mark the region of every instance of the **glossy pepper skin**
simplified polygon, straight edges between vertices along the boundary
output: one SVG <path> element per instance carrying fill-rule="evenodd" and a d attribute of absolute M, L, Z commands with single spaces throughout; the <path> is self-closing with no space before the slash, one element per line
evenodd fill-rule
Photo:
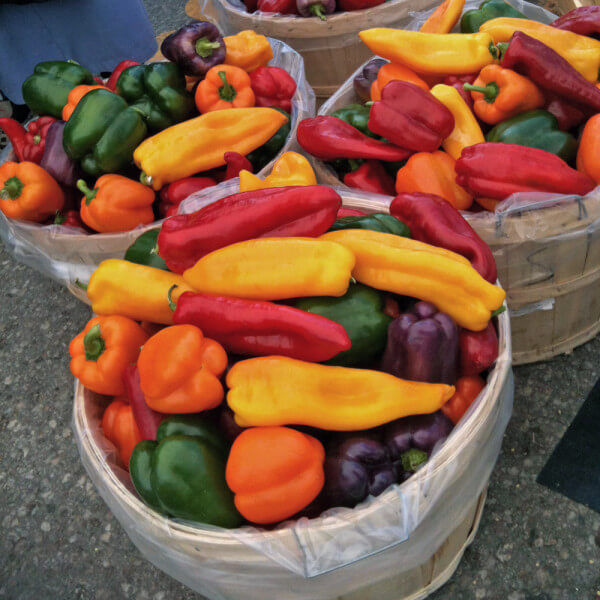
<path fill-rule="evenodd" d="M 476 375 L 472 376 L 464 376 L 459 378 L 456 382 L 456 392 L 448 402 L 441 409 L 445 416 L 456 425 L 461 419 L 470 406 L 485 386 L 483 379 Z"/>
<path fill-rule="evenodd" d="M 125 254 L 124 259 L 131 262 L 152 267 L 159 269 L 168 270 L 165 261 L 158 255 L 157 244 L 157 240 L 159 228 L 147 231 L 138 237 L 134 243 L 128 248 Z"/>
<path fill-rule="evenodd" d="M 240 172 L 243 170 L 253 173 L 253 165 L 246 157 L 236 152 L 227 152 L 223 155 L 226 162 L 226 170 L 223 181 L 227 181 L 236 177 L 239 177 Z"/>
<path fill-rule="evenodd" d="M 447 107 L 429 93 L 414 84 L 404 81 L 392 81 L 383 88 L 381 95 L 381 101 L 376 102 L 371 106 L 368 124 L 369 129 L 375 133 L 384 137 L 396 145 L 416 152 L 437 150 L 443 141 L 452 131 L 454 127 L 454 117 Z"/>
<path fill-rule="evenodd" d="M 521 113 L 496 125 L 486 136 L 487 142 L 498 142 L 514 144 L 545 150 L 558 156 L 568 163 L 574 163 L 578 145 L 576 139 L 571 134 L 559 130 L 558 122 L 552 114 L 543 110 L 535 110 Z"/>
<path fill-rule="evenodd" d="M 318 297 L 297 299 L 294 304 L 296 308 L 321 316 L 333 321 L 342 326 L 349 337 L 351 345 L 343 351 L 329 360 L 328 364 L 341 366 L 368 365 L 370 361 L 380 356 L 385 346 L 387 335 L 387 328 L 391 320 L 383 311 L 385 303 L 382 294 L 378 291 L 359 284 L 352 284 L 344 295 L 338 298 Z"/>
<path fill-rule="evenodd" d="M 239 186 L 240 192 L 247 192 L 261 189 L 286 187 L 291 186 L 317 186 L 317 181 L 316 176 L 312 167 L 306 158 L 297 152 L 287 151 L 274 164 L 271 174 L 263 180 L 246 170 L 242 170 L 239 174 L 240 181 Z"/>
<path fill-rule="evenodd" d="M 44 153 L 47 134 L 50 127 L 57 120 L 52 117 L 41 117 L 28 123 L 26 128 L 21 125 L 18 121 L 8 118 L 0 118 L 0 128 L 5 132 L 11 143 L 14 152 L 19 162 L 27 161 L 40 164 Z"/>
<path fill-rule="evenodd" d="M 173 182 L 161 189 L 160 194 L 159 213 L 161 217 L 170 217 L 176 215 L 180 203 L 194 193 L 201 190 L 214 186 L 218 183 L 212 177 L 196 176 L 194 177 L 187 177 Z"/>
<path fill-rule="evenodd" d="M 580 141 L 579 148 L 577 152 L 577 170 L 589 176 L 597 185 L 600 181 L 600 115 L 593 115 L 587 122 L 583 130 Z"/>
<path fill-rule="evenodd" d="M 500 307 L 505 297 L 504 291 L 486 281 L 473 269 L 468 260 L 459 254 L 414 240 L 390 234 L 364 230 L 331 231 L 320 238 L 336 242 L 345 246 L 353 252 L 357 263 L 351 274 L 355 279 L 363 284 L 396 294 L 407 295 L 432 303 L 441 311 L 446 313 L 460 326 L 475 331 L 484 329 L 491 317 L 491 313 Z"/>
<path fill-rule="evenodd" d="M 565 99 L 555 95 L 545 89 L 546 102 L 544 109 L 556 117 L 560 131 L 568 131 L 580 125 L 586 118 L 585 112 Z"/>
<path fill-rule="evenodd" d="M 547 151 L 513 144 L 487 142 L 464 149 L 460 158 L 456 163 L 457 182 L 471 191 L 475 195 L 501 201 L 516 192 L 543 192 L 585 195 L 595 187 L 595 182 L 589 177 L 572 169 L 559 157 Z"/>
<path fill-rule="evenodd" d="M 494 257 L 489 247 L 478 235 L 456 209 L 443 199 L 434 195 L 413 193 L 415 194 L 400 194 L 395 198 L 390 206 L 390 213 L 407 224 L 411 232 L 411 236 L 416 240 L 452 251 L 463 256 L 468 259 L 475 270 L 488 282 L 493 283 L 497 280 L 497 271 Z"/>
<path fill-rule="evenodd" d="M 473 33 L 478 32 L 480 27 L 486 22 L 499 17 L 506 17 L 528 19 L 525 15 L 502 0 L 486 0 L 480 4 L 478 9 L 469 10 L 464 13 L 461 19 L 460 24 L 461 33 Z"/>
<path fill-rule="evenodd" d="M 265 66 L 261 66 L 250 73 L 251 86 L 255 96 L 256 102 L 256 106 L 262 106 L 279 108 L 290 114 L 292 109 L 292 99 L 296 91 L 297 86 L 295 80 L 284 69 L 277 67 Z"/>
<path fill-rule="evenodd" d="M 106 408 L 101 423 L 102 430 L 106 438 L 114 444 L 117 449 L 120 461 L 125 468 L 128 468 L 130 457 L 136 445 L 143 439 L 136 424 L 133 414 L 132 407 L 121 399 L 116 399 Z"/>
<path fill-rule="evenodd" d="M 464 0 L 444 0 L 430 16 L 418 31 L 426 33 L 443 34 L 450 33 L 460 18 L 464 5 Z"/>
<path fill-rule="evenodd" d="M 299 15 L 303 17 L 313 17 L 315 16 L 324 21 L 326 20 L 326 15 L 332 14 L 336 8 L 336 0 L 296 0 L 296 6 Z"/>
<path fill-rule="evenodd" d="M 72 61 L 49 61 L 39 63 L 35 66 L 33 74 L 24 81 L 22 88 L 22 94 L 25 102 L 34 114 L 46 115 L 61 119 L 63 106 L 67 103 L 69 93 L 75 86 L 85 84 L 93 84 L 94 80 L 92 74 L 82 66 Z"/>
<path fill-rule="evenodd" d="M 370 91 L 370 100 L 377 101 L 381 100 L 381 94 L 386 85 L 393 81 L 403 81 L 411 83 L 421 88 L 427 93 L 429 90 L 429 85 L 412 70 L 405 66 L 393 63 L 387 63 L 378 70 L 376 81 L 372 85 Z"/>
<path fill-rule="evenodd" d="M 449 75 L 444 78 L 442 84 L 448 86 L 454 87 L 456 89 L 471 111 L 473 110 L 473 100 L 470 93 L 464 90 L 464 83 L 473 83 L 477 76 L 477 74 L 469 74 L 467 75 Z M 432 90 L 439 86 L 436 85 Z"/>
<path fill-rule="evenodd" d="M 93 176 L 119 171 L 130 163 L 135 149 L 146 136 L 147 130 L 144 118 L 137 108 L 129 107 L 124 99 L 109 90 L 97 89 L 87 93 L 77 105 L 64 128 L 63 137 L 64 149 L 70 158 L 81 161 L 81 165 L 84 171 Z"/>
<path fill-rule="evenodd" d="M 180 273 L 194 266 L 200 258 L 218 249 L 240 241 L 263 237 L 304 236 L 313 237 L 325 232 L 335 220 L 337 211 L 341 205 L 341 197 L 333 189 L 322 186 L 275 188 L 231 195 L 188 215 L 177 215 L 164 223 L 158 236 L 159 253 L 171 270 Z"/>
<path fill-rule="evenodd" d="M 381 4 L 386 0 L 337 0 L 336 5 L 336 9 L 340 11 L 349 11 L 360 10 L 374 7 Z"/>
<path fill-rule="evenodd" d="M 64 213 L 57 211 L 54 219 L 53 224 L 57 225 L 61 225 L 65 227 L 71 227 L 83 229 L 86 228 L 81 220 L 79 211 L 75 210 L 71 210 Z"/>
<path fill-rule="evenodd" d="M 365 65 L 360 73 L 356 75 L 353 81 L 353 87 L 355 92 L 362 102 L 366 102 L 372 99 L 371 96 L 371 86 L 376 81 L 378 73 L 382 66 L 388 64 L 384 59 L 377 58 L 373 58 Z"/>
<path fill-rule="evenodd" d="M 250 77 L 244 70 L 238 67 L 223 64 L 215 66 L 207 72 L 204 79 L 198 84 L 195 94 L 195 102 L 199 112 L 203 114 L 212 111 L 235 108 L 246 108 L 255 106 L 255 96 L 250 84 Z"/>
<path fill-rule="evenodd" d="M 81 384 L 88 389 L 100 394 L 117 396 L 125 393 L 123 375 L 126 367 L 131 363 L 135 363 L 140 353 L 140 347 L 147 341 L 148 336 L 136 322 L 126 317 L 115 315 L 94 317 L 88 322 L 83 330 L 70 342 L 69 353 L 71 357 L 70 370 L 74 377 L 80 380 Z"/>
<path fill-rule="evenodd" d="M 46 136 L 43 142 L 43 154 L 39 164 L 44 169 L 60 184 L 66 187 L 75 187 L 79 172 L 79 168 L 76 162 L 69 157 L 66 153 L 63 146 L 63 135 L 65 124 L 63 121 L 59 121 L 53 120 L 46 132 Z"/>
<path fill-rule="evenodd" d="M 344 175 L 344 184 L 352 188 L 358 189 L 369 192 L 385 195 L 394 195 L 395 189 L 395 179 L 390 175 L 379 161 L 371 160 L 366 160 L 359 168 Z"/>
<path fill-rule="evenodd" d="M 291 115 L 279 108 L 274 108 L 288 119 L 266 142 L 256 149 L 246 155 L 246 157 L 253 167 L 253 172 L 258 172 L 262 169 L 277 156 L 287 140 L 291 130 Z"/>
<path fill-rule="evenodd" d="M 61 117 L 63 121 L 68 121 L 68 120 L 79 102 L 87 93 L 95 89 L 108 89 L 102 85 L 80 85 L 72 89 L 69 93 L 67 104 L 63 108 Z"/>
<path fill-rule="evenodd" d="M 477 375 L 490 368 L 498 357 L 499 346 L 498 339 L 493 322 L 490 321 L 485 329 L 479 332 L 473 332 L 462 329 L 459 334 L 460 360 L 459 372 L 461 376 L 468 376 Z"/>
<path fill-rule="evenodd" d="M 351 125 L 365 135 L 379 140 L 379 136 L 371 131 L 368 126 L 370 107 L 360 104 L 351 104 L 335 111 L 332 116 L 340 119 Z"/>
<path fill-rule="evenodd" d="M 389 161 L 399 161 L 404 160 L 410 155 L 410 151 L 390 144 L 373 139 L 363 134 L 354 127 L 341 119 L 330 116 L 319 116 L 319 117 L 303 119 L 298 125 L 297 138 L 301 147 L 314 157 L 327 161 L 347 158 L 370 159 Z"/>
<path fill-rule="evenodd" d="M 248 300 L 240 298 L 193 293 L 184 293 L 178 300 L 173 318 L 174 324 L 191 324 L 201 329 L 203 333 L 223 345 L 226 350 L 236 354 L 256 356 L 280 355 L 310 362 L 319 362 L 327 360 L 350 348 L 350 339 L 342 326 L 330 319 L 288 306 L 264 301 Z"/>
<path fill-rule="evenodd" d="M 294 0 L 258 0 L 257 9 L 262 12 L 269 13 L 277 13 L 285 15 L 292 14 L 297 14 L 296 1 Z"/>
<path fill-rule="evenodd" d="M 388 233 L 410 238 L 411 234 L 409 228 L 405 223 L 394 216 L 384 213 L 373 213 L 366 215 L 362 214 L 358 215 L 351 215 L 343 217 L 338 217 L 329 230 L 334 231 L 349 229 L 363 229 Z"/>
<path fill-rule="evenodd" d="M 242 426 L 261 426 L 306 425 L 332 431 L 353 431 L 372 428 L 404 416 L 429 413 L 437 410 L 454 394 L 454 387 L 446 385 L 404 381 L 388 374 L 377 371 L 330 366 L 304 362 L 288 358 L 274 356 L 249 359 L 236 363 L 229 372 L 226 379 L 228 388 L 227 401 L 234 413 L 236 422 Z"/>
<path fill-rule="evenodd" d="M 282 427 L 259 427 L 242 432 L 233 443 L 226 466 L 226 482 L 235 495 L 235 504 L 240 513 L 248 520 L 254 523 L 265 524 L 275 523 L 289 518 L 307 506 L 320 492 L 324 483 L 323 463 L 325 458 L 325 452 L 321 443 L 316 439 L 293 429 Z"/>
<path fill-rule="evenodd" d="M 600 33 L 600 7 L 596 6 L 580 6 L 566 13 L 551 23 L 551 26 L 563 30 L 570 31 L 577 34 L 587 36 Z"/>
<path fill-rule="evenodd" d="M 252 30 L 246 30 L 240 32 L 233 36 L 228 36 L 224 38 L 226 49 L 225 64 L 236 66 L 249 73 L 261 66 L 265 66 L 273 57 L 272 49 L 268 40 L 264 35 L 258 34 Z"/>
<path fill-rule="evenodd" d="M 112 91 L 116 91 L 116 85 L 119 78 L 122 72 L 126 69 L 133 66 L 139 65 L 140 63 L 136 61 L 132 60 L 123 60 L 115 67 L 106 83 L 107 88 Z"/>
<path fill-rule="evenodd" d="M 338 243 L 326 242 L 320 238 L 279 237 L 246 240 L 224 247 L 199 259 L 194 266 L 183 273 L 184 280 L 197 291 L 215 295 L 224 295 L 257 300 L 278 300 L 310 296 L 342 296 L 347 290 L 350 280 L 350 273 L 354 265 L 354 258 L 351 252 Z"/>
<path fill-rule="evenodd" d="M 224 392 L 219 379 L 227 366 L 227 355 L 218 343 L 205 337 L 200 329 L 192 325 L 175 325 L 163 329 L 147 340 L 140 353 L 138 361 L 141 388 L 148 405 L 152 410 L 167 414 L 195 413 L 214 408 L 222 402 Z"/>

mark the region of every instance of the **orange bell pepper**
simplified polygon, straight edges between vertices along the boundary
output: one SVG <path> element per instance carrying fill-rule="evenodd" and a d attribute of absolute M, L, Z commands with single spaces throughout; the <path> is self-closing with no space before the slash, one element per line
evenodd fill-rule
<path fill-rule="evenodd" d="M 456 175 L 454 167 L 456 161 L 449 155 L 439 150 L 432 153 L 422 152 L 412 155 L 404 166 L 398 171 L 396 181 L 396 193 L 413 193 L 417 192 L 436 195 L 442 197 L 458 210 L 466 210 L 471 206 L 473 198 L 467 191 L 456 183 L 455 179 Z"/>
<path fill-rule="evenodd" d="M 251 87 L 251 81 L 247 72 L 238 67 L 224 64 L 213 67 L 206 73 L 205 79 L 197 85 L 195 96 L 195 104 L 201 114 L 213 111 L 234 108 L 247 108 L 255 106 L 255 95 Z"/>
<path fill-rule="evenodd" d="M 495 212 L 496 206 L 502 201 L 488 198 L 475 198 L 475 202 L 485 209 L 491 212 Z"/>
<path fill-rule="evenodd" d="M 227 367 L 227 356 L 223 348 L 215 341 L 204 338 L 201 330 L 193 325 L 176 325 L 163 329 L 149 339 L 141 350 L 137 363 L 140 376 L 140 386 L 150 409 L 166 414 L 193 413 L 214 408 L 220 404 L 225 394 L 219 378 Z"/>
<path fill-rule="evenodd" d="M 64 202 L 64 194 L 60 186 L 47 171 L 34 162 L 6 162 L 0 166 L 0 209 L 8 218 L 37 222 L 42 222 L 62 209 Z"/>
<path fill-rule="evenodd" d="M 482 69 L 473 84 L 464 83 L 464 89 L 471 92 L 474 103 L 474 111 L 481 120 L 489 124 L 496 124 L 518 114 L 541 107 L 545 102 L 543 94 L 535 84 L 525 77 L 509 69 L 503 68 L 499 65 L 494 64 L 486 66 Z"/>
<path fill-rule="evenodd" d="M 412 83 L 420 87 L 426 91 L 429 91 L 429 86 L 422 78 L 409 68 L 399 64 L 392 63 L 388 63 L 380 68 L 377 75 L 377 79 L 371 84 L 371 101 L 377 101 L 381 100 L 381 92 L 387 83 L 394 80 L 405 81 Z"/>
<path fill-rule="evenodd" d="M 485 386 L 485 383 L 479 375 L 474 376 L 463 376 L 458 379 L 455 384 L 456 390 L 454 394 L 441 409 L 444 414 L 456 425 Z"/>
<path fill-rule="evenodd" d="M 444 0 L 421 27 L 419 31 L 425 33 L 431 33 L 444 34 L 449 33 L 453 29 L 461 15 L 466 0 Z"/>
<path fill-rule="evenodd" d="M 91 228 L 101 233 L 108 233 L 128 231 L 140 225 L 148 224 L 154 222 L 154 213 L 152 207 L 155 197 L 154 191 L 149 187 L 121 175 L 109 174 L 100 177 L 91 191 L 82 180 L 78 180 L 77 187 L 85 195 L 81 202 L 80 214 L 83 222 Z"/>
<path fill-rule="evenodd" d="M 132 407 L 122 399 L 116 398 L 105 410 L 101 423 L 102 430 L 106 438 L 116 446 L 122 464 L 128 469 L 129 460 L 135 446 L 143 439 L 136 423 L 133 413 Z"/>
<path fill-rule="evenodd" d="M 588 120 L 585 126 L 581 137 L 576 160 L 577 169 L 591 177 L 596 183 L 600 183 L 600 114 L 596 114 Z"/>
<path fill-rule="evenodd" d="M 273 57 L 272 49 L 268 40 L 264 35 L 257 34 L 252 30 L 244 30 L 233 36 L 228 36 L 223 38 L 226 48 L 226 53 L 225 64 L 232 65 L 240 68 L 247 72 L 251 72 L 261 66 L 266 66 Z"/>
<path fill-rule="evenodd" d="M 275 523 L 291 517 L 304 508 L 320 493 L 325 481 L 323 465 L 325 457 L 324 448 L 318 440 L 304 433 L 285 427 L 259 427 L 246 430 L 239 435 L 234 442 L 230 452 L 226 468 L 226 482 L 235 495 L 235 505 L 239 512 L 250 522 L 261 524 Z"/>
<path fill-rule="evenodd" d="M 68 121 L 80 100 L 89 92 L 96 89 L 109 89 L 102 85 L 78 85 L 69 92 L 67 104 L 62 108 L 62 120 Z"/>
<path fill-rule="evenodd" d="M 71 342 L 69 346 L 69 353 L 71 357 L 70 368 L 72 375 L 79 380 L 83 386 L 97 393 L 107 395 L 120 395 L 125 393 L 123 374 L 126 367 L 137 360 L 141 348 L 149 337 L 136 322 L 126 317 L 116 315 L 95 317 L 88 321 L 83 331 L 78 334 Z"/>

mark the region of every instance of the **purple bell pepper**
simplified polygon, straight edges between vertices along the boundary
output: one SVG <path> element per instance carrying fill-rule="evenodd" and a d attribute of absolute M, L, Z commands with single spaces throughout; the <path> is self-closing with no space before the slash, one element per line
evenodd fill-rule
<path fill-rule="evenodd" d="M 326 15 L 331 14 L 336 10 L 336 4 L 335 0 L 296 0 L 297 9 L 299 14 L 304 17 L 310 17 L 317 16 L 322 20 L 326 20 Z"/>
<path fill-rule="evenodd" d="M 63 146 L 63 132 L 65 125 L 65 121 L 59 120 L 51 124 L 47 131 L 44 150 L 40 164 L 58 183 L 67 187 L 75 187 L 79 174 L 78 164 L 70 158 L 66 153 Z"/>
<path fill-rule="evenodd" d="M 367 102 L 371 100 L 371 85 L 377 78 L 378 73 L 381 67 L 388 63 L 386 60 L 379 58 L 373 58 L 363 68 L 359 74 L 353 79 L 353 85 L 355 92 L 363 102 Z"/>
<path fill-rule="evenodd" d="M 402 379 L 432 383 L 454 384 L 457 378 L 459 351 L 459 328 L 447 314 L 439 312 L 434 305 L 422 301 L 416 303 L 410 311 L 402 314 L 391 322 L 388 328 L 387 344 L 382 361 L 382 370 Z"/>

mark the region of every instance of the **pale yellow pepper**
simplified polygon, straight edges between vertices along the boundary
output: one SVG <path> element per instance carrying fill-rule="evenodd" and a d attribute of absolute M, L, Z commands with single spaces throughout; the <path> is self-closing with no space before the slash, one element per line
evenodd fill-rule
<path fill-rule="evenodd" d="M 250 72 L 261 66 L 265 66 L 273 57 L 272 49 L 268 40 L 264 35 L 258 34 L 251 30 L 244 30 L 233 36 L 223 37 L 226 48 L 226 53 L 225 64 L 236 66 L 248 72 Z"/>
<path fill-rule="evenodd" d="M 263 180 L 246 170 L 243 170 L 239 173 L 240 183 L 239 182 L 240 192 L 252 191 L 260 189 L 294 186 L 309 186 L 317 184 L 315 173 L 307 159 L 302 155 L 292 151 L 285 153 L 275 162 L 271 173 Z"/>

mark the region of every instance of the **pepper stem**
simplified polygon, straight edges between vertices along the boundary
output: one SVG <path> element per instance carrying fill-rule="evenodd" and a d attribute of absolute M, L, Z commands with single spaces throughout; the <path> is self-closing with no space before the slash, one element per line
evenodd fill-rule
<path fill-rule="evenodd" d="M 324 11 L 324 6 L 320 3 L 315 3 L 317 4 L 312 4 L 309 9 L 310 13 L 315 16 L 324 21 L 326 20 L 326 17 Z"/>
<path fill-rule="evenodd" d="M 497 58 L 500 59 L 502 58 L 508 49 L 510 43 L 506 42 L 501 42 L 496 45 L 497 50 L 498 54 Z"/>
<path fill-rule="evenodd" d="M 505 312 L 506 310 L 506 305 L 502 305 L 502 306 L 495 310 L 491 313 L 491 318 L 495 317 Z"/>
<path fill-rule="evenodd" d="M 218 75 L 223 83 L 223 84 L 219 89 L 219 97 L 223 100 L 229 102 L 233 102 L 233 101 L 237 95 L 237 93 L 233 86 L 227 81 L 225 71 L 219 71 Z"/>
<path fill-rule="evenodd" d="M 412 448 L 407 451 L 401 454 L 401 459 L 402 465 L 404 470 L 408 472 L 415 472 L 419 466 L 427 462 L 428 458 L 427 453 L 421 450 L 414 448 Z"/>
<path fill-rule="evenodd" d="M 34 145 L 39 145 L 41 141 L 41 137 L 38 133 L 37 135 L 35 135 L 33 139 L 34 143 Z"/>
<path fill-rule="evenodd" d="M 493 103 L 496 99 L 499 94 L 500 90 L 499 85 L 495 82 L 491 82 L 485 86 L 475 86 L 466 82 L 463 86 L 464 91 L 473 91 L 482 93 L 484 96 L 484 100 L 489 103 Z"/>
<path fill-rule="evenodd" d="M 101 335 L 100 324 L 95 324 L 88 332 L 85 336 L 83 341 L 84 343 L 85 357 L 87 361 L 97 361 L 104 351 L 105 349 L 105 343 Z"/>
<path fill-rule="evenodd" d="M 172 299 L 172 293 L 178 286 L 175 284 L 169 288 L 167 296 L 170 310 L 174 312 L 176 309 L 176 304 Z"/>
<path fill-rule="evenodd" d="M 61 212 L 57 210 L 55 214 L 54 224 L 59 225 L 65 222 L 66 220 L 66 216 L 60 213 Z"/>
<path fill-rule="evenodd" d="M 18 177 L 14 176 L 5 180 L 4 185 L 0 190 L 0 199 L 5 200 L 9 199 L 14 200 L 18 199 L 21 195 L 24 187 L 24 185 Z"/>
<path fill-rule="evenodd" d="M 83 290 L 87 292 L 88 286 L 88 285 L 82 282 L 78 279 L 76 279 L 74 283 L 75 283 L 76 286 Z"/>
<path fill-rule="evenodd" d="M 350 167 L 350 168 L 353 172 L 359 169 L 362 163 L 355 159 L 348 159 L 348 163 Z"/>
<path fill-rule="evenodd" d="M 195 50 L 196 54 L 202 58 L 207 58 L 212 55 L 214 50 L 218 49 L 220 46 L 220 42 L 213 42 L 206 37 L 201 37 L 196 40 L 195 45 Z"/>
<path fill-rule="evenodd" d="M 87 187 L 86 183 L 83 179 L 79 179 L 76 185 L 79 190 L 83 193 L 86 199 L 86 206 L 89 206 L 92 201 L 96 196 L 99 188 L 95 188 L 91 190 Z"/>
<path fill-rule="evenodd" d="M 142 171 L 139 176 L 139 180 L 142 184 L 147 186 L 151 186 L 153 181 L 151 176 Z"/>

